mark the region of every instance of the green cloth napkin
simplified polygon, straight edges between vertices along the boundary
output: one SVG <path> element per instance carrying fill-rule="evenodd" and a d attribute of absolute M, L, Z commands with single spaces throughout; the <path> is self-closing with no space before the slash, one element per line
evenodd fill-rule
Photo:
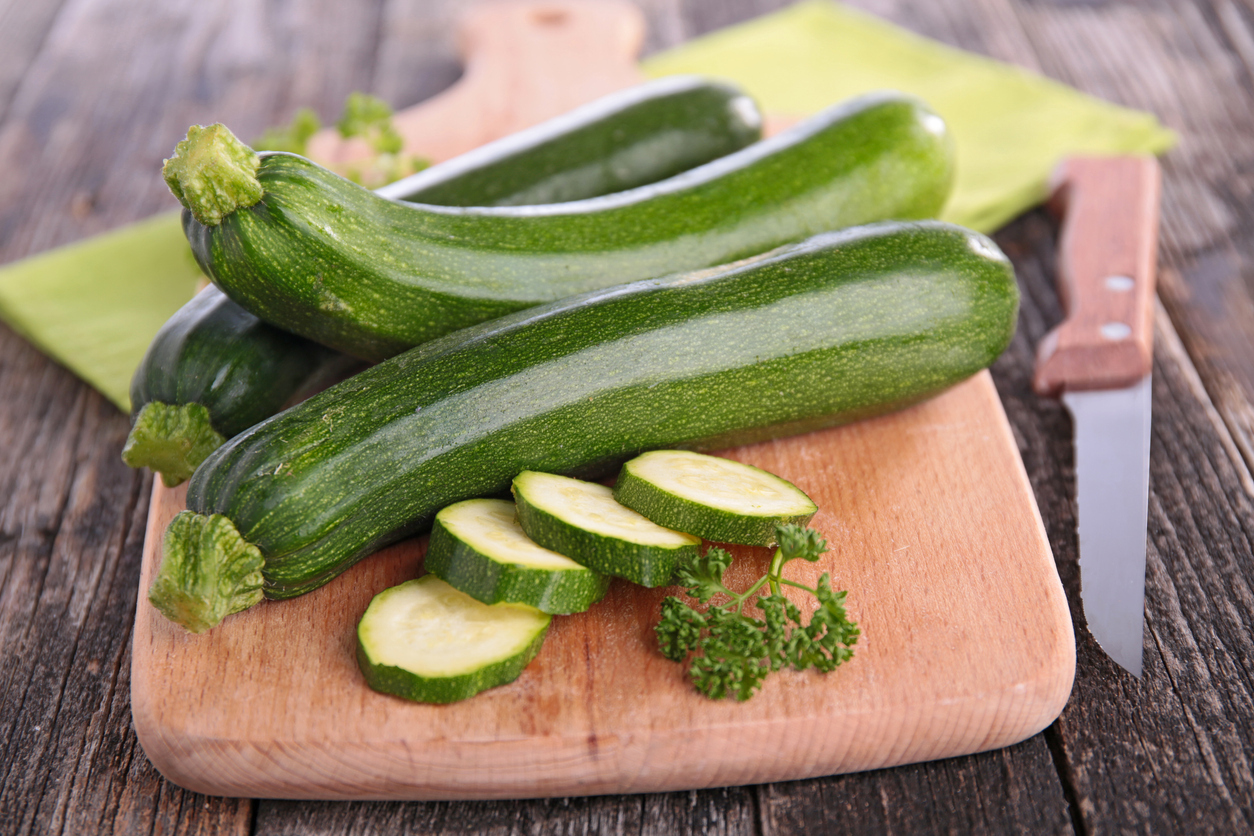
<path fill-rule="evenodd" d="M 807 0 L 779 12 L 708 35 L 647 59 L 642 68 L 651 76 L 693 72 L 735 80 L 747 89 L 768 113 L 803 116 L 848 97 L 871 90 L 893 88 L 920 96 L 948 121 L 956 141 L 958 164 L 957 188 L 944 213 L 946 219 L 988 232 L 1044 198 L 1049 173 L 1060 158 L 1071 153 L 1159 153 L 1172 145 L 1175 137 L 1151 115 L 1110 105 L 1024 71 L 927 40 L 865 14 L 825 0 Z M 126 411 L 130 377 L 159 326 L 192 296 L 198 275 L 174 212 L 0 269 L 0 316 L 49 355 L 71 369 Z"/>
<path fill-rule="evenodd" d="M 169 212 L 0 268 L 0 317 L 38 348 L 79 375 L 124 411 L 129 411 L 129 387 L 132 375 L 153 337 L 165 321 L 193 296 L 202 274 L 183 235 L 179 212 Z"/>

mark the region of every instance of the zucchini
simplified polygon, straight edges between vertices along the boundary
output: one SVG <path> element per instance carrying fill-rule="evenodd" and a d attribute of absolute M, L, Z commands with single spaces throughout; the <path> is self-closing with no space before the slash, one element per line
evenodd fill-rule
<path fill-rule="evenodd" d="M 497 499 L 471 499 L 448 506 L 436 515 L 423 567 L 457 589 L 486 604 L 505 603 L 524 604 L 552 614 L 567 614 L 584 611 L 603 597 L 608 589 L 609 579 L 563 555 L 542 547 L 527 537 L 517 520 L 514 503 Z"/>
<path fill-rule="evenodd" d="M 376 190 L 376 194 L 393 199 L 449 206 L 496 206 L 555 203 L 593 197 L 656 182 L 741 149 L 760 138 L 762 119 L 753 101 L 735 86 L 692 76 L 669 76 L 616 92 L 557 117 L 491 143 Z"/>
<path fill-rule="evenodd" d="M 376 193 L 391 198 L 454 206 L 542 203 L 591 197 L 659 180 L 743 147 L 759 138 L 761 120 L 753 101 L 733 86 L 690 76 L 676 76 L 638 85 L 379 189 Z M 122 454 L 127 465 L 159 471 L 166 486 L 178 485 L 227 438 L 273 414 L 293 400 L 353 367 L 345 357 L 320 345 L 261 322 L 215 289 L 204 289 L 162 327 L 136 371 L 132 384 L 133 426 Z"/>
<path fill-rule="evenodd" d="M 1019 295 L 1010 263 L 988 237 L 946 223 L 883 223 L 826 234 L 735 265 L 591 292 L 463 330 L 372 367 L 228 441 L 207 459 L 189 481 L 187 514 L 222 514 L 264 555 L 265 596 L 283 598 L 311 591 L 383 545 L 421 531 L 439 509 L 459 500 L 502 492 L 525 469 L 586 476 L 605 473 L 643 450 L 681 446 L 709 450 L 831 426 L 916 403 L 984 368 L 1005 349 L 1014 330 Z M 189 546 L 184 559 L 213 561 Z"/>
<path fill-rule="evenodd" d="M 374 597 L 358 625 L 357 655 L 360 668 L 371 689 L 415 701 L 442 704 L 466 699 L 484 690 L 514 681 L 539 651 L 552 617 L 533 608 L 514 604 L 485 605 L 429 574 L 385 590 Z"/>
<path fill-rule="evenodd" d="M 512 490 L 517 503 L 517 513 L 521 530 L 534 541 L 597 571 L 623 578 L 648 588 L 669 584 L 676 564 L 682 558 L 699 556 L 701 538 L 660 526 L 615 501 L 612 490 L 602 485 L 553 474 L 524 471 L 513 480 Z"/>
<path fill-rule="evenodd" d="M 776 545 L 776 526 L 806 525 L 817 511 L 817 507 L 807 495 L 788 481 L 761 469 L 732 460 L 683 450 L 657 450 L 642 454 L 623 465 L 613 491 L 614 499 L 660 525 L 689 532 L 716 542 L 763 546 Z"/>
<path fill-rule="evenodd" d="M 172 487 L 187 479 L 202 460 L 225 440 L 272 415 L 292 401 L 349 372 L 360 363 L 340 353 L 267 324 L 238 306 L 215 287 L 206 287 L 162 326 L 135 372 L 130 391 L 134 422 L 121 456 L 130 467 L 148 467 L 161 474 L 164 484 Z"/>
<path fill-rule="evenodd" d="M 459 328 L 564 297 L 633 280 L 729 262 L 829 229 L 880 219 L 933 217 L 942 207 L 953 180 L 952 146 L 942 120 L 915 99 L 883 92 L 861 97 L 830 109 L 778 135 L 667 180 L 612 195 L 548 206 L 440 208 L 383 199 L 298 156 L 282 154 L 248 158 L 222 127 L 192 130 L 163 169 L 168 183 L 186 207 L 184 228 L 198 261 L 209 277 L 239 304 L 276 325 L 364 359 L 379 360 Z"/>

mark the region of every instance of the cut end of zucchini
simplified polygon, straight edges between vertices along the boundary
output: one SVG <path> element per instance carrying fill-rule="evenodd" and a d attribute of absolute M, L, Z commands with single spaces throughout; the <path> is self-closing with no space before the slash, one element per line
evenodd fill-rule
<path fill-rule="evenodd" d="M 758 468 L 732 460 L 681 450 L 661 450 L 643 454 L 624 464 L 613 493 L 616 500 L 661 525 L 690 533 L 718 542 L 768 546 L 775 544 L 777 526 L 790 524 L 805 525 L 818 509 L 806 494 L 786 480 Z"/>
<path fill-rule="evenodd" d="M 221 515 L 203 515 L 183 510 L 171 522 L 164 537 L 162 562 L 148 593 L 149 601 L 166 617 L 194 633 L 202 633 L 217 625 L 226 616 L 253 606 L 263 598 L 262 554 L 258 548 L 244 540 L 229 519 Z"/>
<path fill-rule="evenodd" d="M 552 617 L 534 608 L 516 604 L 484 604 L 430 574 L 378 593 L 369 605 L 358 626 L 358 662 L 369 685 L 376 690 L 419 702 L 446 703 L 461 700 L 487 689 L 513 681 L 539 651 Z"/>
<path fill-rule="evenodd" d="M 160 474 L 166 487 L 174 487 L 188 479 L 201 462 L 226 441 L 212 426 L 208 409 L 199 403 L 167 404 L 153 401 L 145 405 L 137 416 L 122 452 L 123 462 L 134 468 L 147 467 Z"/>
<path fill-rule="evenodd" d="M 219 225 L 224 217 L 237 209 L 252 206 L 262 199 L 263 190 L 257 175 L 260 159 L 256 152 L 243 143 L 220 122 L 207 127 L 191 125 L 186 139 L 178 143 L 173 156 L 164 161 L 162 174 L 171 191 L 202 225 L 213 226 Z"/>

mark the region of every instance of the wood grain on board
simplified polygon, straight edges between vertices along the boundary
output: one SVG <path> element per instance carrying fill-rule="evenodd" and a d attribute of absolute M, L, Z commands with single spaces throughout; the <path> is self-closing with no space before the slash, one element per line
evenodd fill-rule
<path fill-rule="evenodd" d="M 354 661 L 355 624 L 375 593 L 420 574 L 424 540 L 407 541 L 365 560 L 331 583 L 300 599 L 264 603 L 199 636 L 188 634 L 155 611 L 142 596 L 159 561 L 161 532 L 181 506 L 182 490 L 155 489 L 151 507 L 133 649 L 133 712 L 137 733 L 151 761 L 176 784 L 208 794 L 292 798 L 500 798 L 660 791 L 788 780 L 939 758 L 1005 746 L 1034 734 L 1056 718 L 1071 691 L 1075 655 L 1070 616 L 1029 485 L 989 374 L 984 372 L 928 402 L 880 419 L 724 452 L 781 475 L 805 490 L 821 508 L 812 524 L 826 536 L 830 550 L 818 563 L 790 567 L 790 576 L 810 584 L 826 570 L 864 631 L 853 660 L 829 674 L 785 672 L 773 675 L 750 702 L 712 701 L 692 690 L 680 666 L 659 655 L 653 631 L 665 593 L 619 582 L 587 613 L 555 618 L 539 655 L 516 681 L 450 706 L 421 705 L 372 692 Z M 766 571 L 771 551 L 738 547 L 734 585 L 742 588 Z"/>

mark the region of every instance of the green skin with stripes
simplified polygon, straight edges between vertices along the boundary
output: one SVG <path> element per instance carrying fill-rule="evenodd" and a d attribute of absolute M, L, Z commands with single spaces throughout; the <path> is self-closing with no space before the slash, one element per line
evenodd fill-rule
<path fill-rule="evenodd" d="M 386 361 L 237 436 L 211 455 L 189 481 L 188 508 L 199 514 L 222 514 L 263 554 L 266 597 L 285 598 L 313 590 L 385 544 L 422 531 L 439 509 L 462 499 L 503 494 L 520 471 L 531 470 L 587 477 L 606 474 L 644 450 L 678 448 L 713 450 L 837 425 L 915 404 L 988 366 L 1006 348 L 1015 328 L 1019 293 L 1010 263 L 987 237 L 949 224 L 925 222 L 879 224 L 832 233 L 735 265 L 584 294 L 463 330 Z"/>
<path fill-rule="evenodd" d="M 741 149 L 760 138 L 761 117 L 752 101 L 736 86 L 695 76 L 669 76 L 615 92 L 580 108 L 430 168 L 388 189 L 391 195 L 407 201 L 449 206 L 506 206 L 555 203 L 595 197 L 656 182 Z"/>

